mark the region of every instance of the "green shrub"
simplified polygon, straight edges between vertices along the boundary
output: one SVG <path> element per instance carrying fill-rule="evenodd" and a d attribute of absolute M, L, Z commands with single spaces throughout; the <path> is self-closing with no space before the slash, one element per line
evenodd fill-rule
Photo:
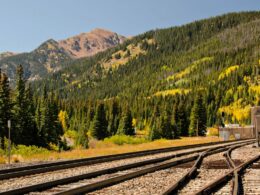
<path fill-rule="evenodd" d="M 88 141 L 89 143 L 87 132 L 84 131 L 84 129 L 80 129 L 82 130 L 79 130 L 78 135 L 76 139 L 76 146 L 81 146 L 81 147 L 86 149 L 87 147 L 88 149 Z"/>
<path fill-rule="evenodd" d="M 29 156 L 35 154 L 47 154 L 51 152 L 45 148 L 38 147 L 33 145 L 32 146 L 18 145 L 14 147 L 13 146 L 11 153 L 14 154 L 19 154 L 23 156 Z"/>
<path fill-rule="evenodd" d="M 78 132 L 74 130 L 67 130 L 64 135 L 64 136 L 69 138 L 76 139 L 78 135 Z"/>
<path fill-rule="evenodd" d="M 118 145 L 129 144 L 139 144 L 143 143 L 148 142 L 148 140 L 144 138 L 140 138 L 131 136 L 123 135 L 114 135 L 114 136 L 107 138 L 104 139 L 104 142 L 108 142 L 113 143 Z"/>
<path fill-rule="evenodd" d="M 49 149 L 55 151 L 59 151 L 59 146 L 53 143 L 49 143 L 48 146 Z"/>
<path fill-rule="evenodd" d="M 150 129 L 148 137 L 150 141 L 153 141 L 161 138 L 160 132 L 158 131 L 159 130 L 153 127 L 154 128 Z"/>
<path fill-rule="evenodd" d="M 0 149 L 0 156 L 4 156 L 5 155 L 5 151 L 2 149 Z"/>

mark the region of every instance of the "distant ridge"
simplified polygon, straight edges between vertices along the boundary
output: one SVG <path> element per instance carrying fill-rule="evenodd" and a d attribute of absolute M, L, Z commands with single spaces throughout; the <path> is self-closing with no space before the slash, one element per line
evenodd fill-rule
<path fill-rule="evenodd" d="M 24 66 L 24 70 L 26 78 L 30 80 L 38 80 L 42 78 L 50 73 L 53 73 L 63 68 L 63 63 L 67 62 L 72 61 L 79 58 L 92 56 L 96 54 L 109 48 L 114 47 L 124 42 L 127 38 L 123 36 L 113 32 L 103 29 L 98 28 L 89 32 L 80 34 L 69 38 L 64 40 L 58 41 L 50 39 L 41 44 L 38 48 L 30 52 L 17 54 L 9 52 L 0 53 L 0 67 L 3 71 L 7 73 L 10 78 L 14 79 L 16 67 L 20 64 Z"/>
<path fill-rule="evenodd" d="M 16 53 L 11 52 L 7 51 L 7 52 L 0 53 L 0 60 L 5 58 L 8 57 L 16 55 Z"/>

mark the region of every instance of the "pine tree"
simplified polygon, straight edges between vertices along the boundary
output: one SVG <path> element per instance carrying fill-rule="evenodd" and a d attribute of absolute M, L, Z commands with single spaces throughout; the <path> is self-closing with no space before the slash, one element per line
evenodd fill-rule
<path fill-rule="evenodd" d="M 47 147 L 51 143 L 55 144 L 59 144 L 60 140 L 60 137 L 63 133 L 62 125 L 58 119 L 58 114 L 59 112 L 57 98 L 55 98 L 53 92 L 52 94 L 51 92 L 49 97 L 45 97 L 48 95 L 44 93 L 44 97 L 41 100 L 40 106 L 39 107 L 39 111 L 40 117 L 38 116 L 37 118 L 41 119 L 37 121 L 37 125 L 39 128 L 39 132 L 40 144 L 43 146 Z"/>
<path fill-rule="evenodd" d="M 11 111 L 12 109 L 12 105 L 10 95 L 10 89 L 8 79 L 6 75 L 1 73 L 1 68 L 0 71 L 0 140 L 0 147 L 3 148 L 4 148 L 4 137 L 7 137 L 8 128 L 7 125 L 7 121 L 11 119 L 12 115 Z"/>
<path fill-rule="evenodd" d="M 21 65 L 17 67 L 16 89 L 15 92 L 14 110 L 15 116 L 15 133 L 14 131 L 15 137 L 15 142 L 16 144 L 20 144 L 29 145 L 34 144 L 35 138 L 34 128 L 35 129 L 33 114 L 33 104 L 32 106 L 33 101 L 32 97 L 30 93 L 30 89 L 26 89 L 26 81 L 23 76 L 23 68 Z"/>
<path fill-rule="evenodd" d="M 35 117 L 36 127 L 38 131 L 38 135 L 39 133 L 40 132 L 42 127 L 42 123 L 41 120 L 42 122 L 41 108 L 41 104 L 42 102 L 40 98 L 39 97 L 35 103 L 36 108 L 35 111 Z"/>
<path fill-rule="evenodd" d="M 188 136 L 188 130 L 189 126 L 188 125 L 188 121 L 185 108 L 184 103 L 181 101 L 178 107 L 178 120 L 176 124 L 177 124 L 177 128 L 179 133 L 179 135 L 184 136 Z"/>
<path fill-rule="evenodd" d="M 42 146 L 47 147 L 49 143 L 50 135 L 50 133 L 52 129 L 50 115 L 50 106 L 49 101 L 46 97 L 46 99 L 42 99 L 41 108 L 41 133 L 40 131 L 41 142 Z"/>
<path fill-rule="evenodd" d="M 179 105 L 178 107 L 179 103 L 177 101 L 174 105 L 173 110 L 173 117 L 174 123 L 176 123 L 177 124 L 179 120 Z"/>
<path fill-rule="evenodd" d="M 175 129 L 173 125 L 172 126 L 171 117 L 169 114 L 170 113 L 164 112 L 162 116 L 160 118 L 160 125 L 161 137 L 168 139 L 173 139 L 175 135 Z"/>
<path fill-rule="evenodd" d="M 160 112 L 158 104 L 156 103 L 153 108 L 153 114 L 150 121 L 150 129 L 149 134 L 148 136 L 149 140 L 154 141 L 152 140 L 160 139 L 161 137 L 161 132 L 160 130 L 161 126 L 160 121 L 161 123 L 160 118 Z"/>
<path fill-rule="evenodd" d="M 192 109 L 191 112 L 190 120 L 189 133 L 190 136 L 193 136 L 197 134 L 200 136 L 204 136 L 206 132 L 207 117 L 206 110 L 202 95 L 199 93 L 198 93 L 195 99 L 195 101 Z"/>
<path fill-rule="evenodd" d="M 153 117 L 158 118 L 160 116 L 160 112 L 158 104 L 157 103 L 154 107 L 153 113 Z"/>
<path fill-rule="evenodd" d="M 135 131 L 132 124 L 132 117 L 131 112 L 128 106 L 127 106 L 126 110 L 124 111 L 126 112 L 124 112 L 119 124 L 118 131 L 117 133 L 119 134 L 130 135 L 134 135 L 135 133 Z"/>
<path fill-rule="evenodd" d="M 88 138 L 87 133 L 83 128 L 79 130 L 77 136 L 76 145 L 79 145 L 83 147 L 84 148 L 88 148 Z"/>
<path fill-rule="evenodd" d="M 149 134 L 148 136 L 149 140 L 153 141 L 154 140 L 159 139 L 161 138 L 161 134 L 159 130 L 160 130 L 159 125 L 159 118 L 155 119 L 152 120 L 155 122 L 152 122 L 150 132 L 149 130 Z"/>
<path fill-rule="evenodd" d="M 115 135 L 117 131 L 119 123 L 119 110 L 118 103 L 115 101 L 112 102 L 111 110 L 109 114 L 108 130 L 110 136 Z"/>
<path fill-rule="evenodd" d="M 37 145 L 37 130 L 35 119 L 35 106 L 33 102 L 33 96 L 30 84 L 26 89 L 25 92 L 25 99 L 26 105 L 27 105 L 25 109 L 27 109 L 26 111 L 27 115 L 26 118 L 26 122 L 27 132 L 30 132 L 27 138 L 28 142 L 28 144 L 33 145 Z"/>
<path fill-rule="evenodd" d="M 86 118 L 87 116 L 86 123 L 86 128 L 89 129 L 91 125 L 91 120 L 92 122 L 95 113 L 93 108 L 91 104 L 91 102 L 89 102 L 87 107 L 88 107 L 87 114 Z"/>
<path fill-rule="evenodd" d="M 105 104 L 101 103 L 97 106 L 93 120 L 91 124 L 90 132 L 92 137 L 96 138 L 96 139 L 100 140 L 104 139 L 107 135 L 108 134 L 107 129 L 107 123 L 106 116 L 105 112 L 104 105 Z"/>
<path fill-rule="evenodd" d="M 58 101 L 58 97 L 54 95 L 53 91 L 50 95 L 50 99 L 49 103 L 50 109 L 49 108 L 50 123 L 51 129 L 50 127 L 49 137 L 50 135 L 49 140 L 51 142 L 57 144 L 60 142 L 60 137 L 63 133 L 62 125 L 61 124 L 58 118 L 59 110 Z"/>

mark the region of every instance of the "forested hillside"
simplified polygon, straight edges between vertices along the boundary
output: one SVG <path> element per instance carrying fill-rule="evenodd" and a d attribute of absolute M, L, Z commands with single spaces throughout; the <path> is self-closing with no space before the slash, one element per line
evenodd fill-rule
<path fill-rule="evenodd" d="M 33 83 L 33 90 L 38 98 L 45 96 L 51 98 L 55 95 L 59 101 L 59 119 L 65 132 L 77 132 L 79 144 L 84 142 L 86 135 L 99 139 L 103 139 L 108 136 L 119 134 L 133 135 L 137 129 L 148 132 L 150 139 L 165 138 L 176 138 L 180 136 L 195 135 L 204 135 L 207 127 L 221 124 L 221 113 L 225 112 L 225 123 L 250 124 L 250 106 L 260 105 L 260 77 L 258 73 L 260 55 L 260 12 L 244 12 L 242 13 L 233 13 L 198 21 L 178 27 L 150 31 L 128 40 L 121 45 L 98 54 L 93 57 L 80 59 L 68 64 L 66 68 L 51 75 L 47 78 Z M 35 101 L 35 108 L 40 107 L 39 102 Z M 47 95 L 43 89 L 47 90 Z"/>
<path fill-rule="evenodd" d="M 231 118 L 226 119 L 245 123 L 249 116 L 240 116 L 239 112 L 232 114 L 232 109 L 245 109 L 250 105 L 259 104 L 259 89 L 257 81 L 257 67 L 259 67 L 259 34 L 260 12 L 249 12 L 247 13 L 236 13 L 199 21 L 179 27 L 175 27 L 161 30 L 151 31 L 136 37 L 120 46 L 91 58 L 78 61 L 65 70 L 58 73 L 48 79 L 48 84 L 49 88 L 54 90 L 64 99 L 69 100 L 104 99 L 108 100 L 114 98 L 127 99 L 136 115 L 140 115 L 144 103 L 152 102 L 163 97 L 171 99 L 181 95 L 183 100 L 190 102 L 184 105 L 191 106 L 196 93 L 200 90 L 207 102 L 207 106 L 209 114 L 208 121 L 208 125 L 213 125 L 216 121 L 216 115 L 219 110 L 225 110 L 229 113 Z M 109 61 L 114 61 L 114 63 L 109 63 Z M 135 104 L 141 106 L 137 108 Z M 115 60 L 116 57 L 120 59 Z M 241 112 L 241 114 L 248 112 Z"/>

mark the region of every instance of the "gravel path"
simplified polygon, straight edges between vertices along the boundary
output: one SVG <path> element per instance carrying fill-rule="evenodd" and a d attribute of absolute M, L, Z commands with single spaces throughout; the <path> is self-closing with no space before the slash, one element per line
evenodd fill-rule
<path fill-rule="evenodd" d="M 92 195 L 99 195 L 104 194 L 108 195 L 121 194 L 143 195 L 160 194 L 164 191 L 171 185 L 184 175 L 188 170 L 189 169 L 175 168 L 170 168 L 168 169 L 167 169 L 148 174 L 145 175 L 128 181 L 123 182 L 117 185 L 115 185 L 111 187 L 105 188 L 101 190 L 93 192 L 88 194 Z"/>
<path fill-rule="evenodd" d="M 189 168 L 173 168 L 175 167 L 163 170 L 148 174 L 144 175 L 144 176 L 129 180 L 113 186 L 109 187 L 90 193 L 88 194 L 95 195 L 107 194 L 109 195 L 118 194 L 137 195 L 142 194 L 146 195 L 151 194 L 161 194 L 171 186 L 175 182 L 179 179 L 186 173 L 188 172 Z M 222 153 L 216 154 L 209 156 L 204 159 L 205 167 L 202 163 L 202 168 L 198 177 L 201 180 L 192 180 L 190 186 L 180 191 L 180 194 L 191 194 L 197 190 L 197 188 L 201 187 L 210 180 L 207 178 L 215 178 L 228 172 L 228 169 L 207 169 L 208 165 L 213 162 L 221 159 L 224 161 L 223 152 Z M 202 178 L 204 178 L 204 182 L 202 182 Z"/>
<path fill-rule="evenodd" d="M 230 180 L 227 184 L 222 187 L 216 192 L 215 191 L 214 195 L 228 195 L 232 194 L 232 191 L 231 182 Z"/>
<path fill-rule="evenodd" d="M 43 192 L 41 193 L 30 193 L 31 195 L 38 194 L 50 194 L 54 192 L 59 192 L 65 189 L 67 189 L 67 190 L 72 188 L 97 182 L 110 178 L 120 176 L 125 174 L 130 173 L 147 168 L 157 165 L 162 164 L 162 163 L 156 163 L 157 164 L 148 165 L 123 171 L 120 171 L 115 173 L 103 175 L 95 178 L 90 179 L 82 180 L 78 182 L 66 185 L 59 186 Z M 158 176 L 163 178 L 163 177 L 167 175 L 172 177 L 172 175 L 174 168 L 170 168 L 172 169 L 167 169 L 160 171 L 152 173 L 133 179 L 123 182 L 113 186 L 108 189 L 113 194 L 117 193 L 119 191 L 116 189 L 120 188 L 122 192 L 123 190 L 128 192 L 129 188 L 130 190 L 131 188 L 133 193 L 136 189 L 132 188 L 135 183 L 142 183 L 143 186 L 145 184 L 144 179 L 148 184 L 151 178 L 151 176 L 154 180 Z M 103 188 L 101 193 L 97 192 L 92 192 L 95 194 L 106 194 L 108 193 L 102 191 L 106 189 L 107 188 Z M 188 155 L 184 157 L 178 157 L 174 159 L 176 160 L 181 159 L 189 156 L 193 156 L 194 154 L 190 155 Z M 152 186 L 153 184 L 154 183 L 150 183 L 150 187 L 151 189 L 149 189 L 150 192 L 157 189 L 152 189 L 151 184 Z M 165 186 L 164 180 L 160 180 L 162 181 L 161 186 Z M 112 192 L 110 188 L 116 188 L 115 191 L 117 192 Z M 144 189 L 142 188 L 144 187 L 140 187 L 139 190 L 141 194 L 143 194 L 140 190 Z M 169 162 L 173 160 L 169 160 L 164 162 L 163 163 L 168 162 Z M 175 174 L 180 174 L 180 171 L 176 173 L 174 170 Z M 127 189 L 124 185 L 124 184 L 128 186 Z M 162 189 L 158 188 L 157 191 Z M 172 180 L 167 181 L 170 183 L 171 181 Z"/>
<path fill-rule="evenodd" d="M 247 169 L 245 172 L 244 176 L 242 178 L 244 194 L 260 194 L 260 169 Z"/>
<path fill-rule="evenodd" d="M 188 168 L 180 168 L 174 167 L 152 173 L 136 178 L 108 187 L 88 194 L 94 195 L 109 194 L 109 195 L 118 194 L 145 194 L 160 194 L 164 192 L 166 190 L 175 182 L 183 176 L 190 169 Z"/>
<path fill-rule="evenodd" d="M 196 178 L 191 180 L 185 187 L 178 192 L 178 194 L 186 194 L 184 195 L 192 194 L 197 191 L 202 187 L 208 184 L 213 180 L 222 175 L 228 172 L 228 169 L 207 169 L 207 165 L 217 160 L 224 159 L 223 154 L 223 152 L 215 154 L 214 154 L 205 158 L 204 159 L 202 163 L 201 167 L 198 171 L 199 173 Z"/>
<path fill-rule="evenodd" d="M 258 154 L 260 154 L 260 148 L 253 147 L 253 143 L 252 145 L 248 145 L 240 148 L 235 149 L 231 154 L 231 158 L 234 160 L 238 160 L 238 159 L 243 162 L 240 163 L 247 161 L 250 158 L 252 158 Z"/>

